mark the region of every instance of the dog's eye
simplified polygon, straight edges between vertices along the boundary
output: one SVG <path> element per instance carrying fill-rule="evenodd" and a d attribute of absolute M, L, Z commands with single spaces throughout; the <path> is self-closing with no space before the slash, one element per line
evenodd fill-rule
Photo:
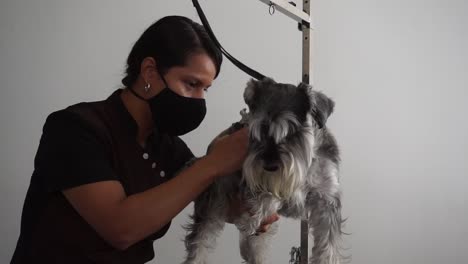
<path fill-rule="evenodd" d="M 281 142 L 284 143 L 291 140 L 292 139 L 297 136 L 299 132 L 299 128 L 295 127 L 290 127 L 289 130 L 288 130 L 286 135 L 282 138 Z"/>
<path fill-rule="evenodd" d="M 268 123 L 265 122 L 261 124 L 261 134 L 262 138 L 267 138 L 269 136 L 269 132 L 270 128 Z"/>
<path fill-rule="evenodd" d="M 252 146 L 258 146 L 260 143 L 261 142 L 257 139 L 253 137 L 249 137 L 249 145 Z"/>
<path fill-rule="evenodd" d="M 261 137 L 260 132 L 255 126 L 254 128 L 250 130 L 249 139 L 250 143 L 258 142 L 259 141 Z"/>

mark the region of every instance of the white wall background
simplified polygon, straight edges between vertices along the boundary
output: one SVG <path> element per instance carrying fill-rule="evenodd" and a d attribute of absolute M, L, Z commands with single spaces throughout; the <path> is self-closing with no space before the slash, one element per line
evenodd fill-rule
<path fill-rule="evenodd" d="M 315 86 L 336 100 L 336 111 L 328 122 L 341 144 L 343 161 L 344 215 L 348 218 L 346 243 L 355 263 L 370 264 L 414 264 L 465 263 L 468 258 L 468 196 L 465 189 L 468 184 L 468 125 L 465 117 L 468 111 L 468 2 L 464 0 L 313 0 L 313 9 L 316 28 L 314 47 Z M 160 17 L 171 14 L 183 15 L 199 20 L 190 1 L 138 1 L 2 0 L 0 4 L 0 115 L 1 119 L 0 202 L 0 263 L 7 263 L 10 259 L 18 236 L 20 215 L 45 117 L 51 112 L 77 102 L 104 99 L 120 85 L 125 59 L 132 45 L 145 28 Z M 294 23 L 279 13 L 270 16 L 266 5 L 254 0 L 200 0 L 219 39 L 230 52 L 249 65 L 279 81 L 297 83 L 300 79 L 300 34 Z M 241 96 L 247 76 L 226 61 L 221 74 L 208 96 L 209 113 L 202 127 L 184 138 L 196 153 L 201 155 L 211 138 L 219 131 L 239 118 L 238 111 L 244 107 Z M 187 219 L 188 207 L 173 223 L 170 232 L 155 244 L 157 258 L 151 263 L 179 263 L 183 255 L 183 231 L 180 227 Z M 288 263 L 290 247 L 299 245 L 299 225 L 282 218 L 280 231 L 273 245 L 271 263 Z M 240 263 L 235 229 L 230 225 L 220 238 L 218 249 L 212 256 L 213 263 Z"/>

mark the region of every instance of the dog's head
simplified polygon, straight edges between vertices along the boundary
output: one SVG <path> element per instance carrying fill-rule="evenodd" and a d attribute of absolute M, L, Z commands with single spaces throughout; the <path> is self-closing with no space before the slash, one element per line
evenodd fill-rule
<path fill-rule="evenodd" d="M 315 136 L 319 130 L 324 127 L 328 117 L 333 112 L 334 102 L 322 93 L 314 90 L 309 85 L 301 84 L 297 86 L 289 84 L 277 83 L 269 77 L 261 81 L 250 80 L 244 92 L 244 99 L 249 108 L 249 116 L 248 120 L 250 136 L 249 153 L 243 168 L 244 178 L 250 188 L 269 192 L 280 198 L 287 198 L 299 187 L 303 184 L 314 155 Z"/>

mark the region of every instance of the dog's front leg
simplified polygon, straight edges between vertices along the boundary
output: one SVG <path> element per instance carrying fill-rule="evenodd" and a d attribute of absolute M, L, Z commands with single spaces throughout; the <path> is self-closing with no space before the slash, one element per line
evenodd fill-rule
<path fill-rule="evenodd" d="M 244 201 L 248 210 L 241 215 L 241 216 L 234 220 L 234 223 L 240 232 L 246 235 L 254 235 L 260 227 L 264 219 L 268 217 L 277 212 L 281 204 L 279 200 L 272 195 L 268 193 L 256 195 L 255 196 L 249 195 L 244 195 Z"/>
<path fill-rule="evenodd" d="M 312 255 L 310 259 L 310 264 L 340 264 L 344 258 L 341 252 L 341 244 L 340 246 L 342 232 L 341 228 L 343 223 L 341 215 L 341 208 L 340 195 L 336 194 L 333 196 L 316 194 L 308 195 L 308 204 L 310 210 L 309 225 L 312 229 L 314 238 L 314 246 L 312 249 Z"/>
<path fill-rule="evenodd" d="M 246 264 L 259 264 L 272 263 L 268 261 L 268 252 L 270 248 L 271 242 L 272 237 L 276 234 L 279 226 L 275 221 L 265 233 L 261 233 L 257 235 L 247 235 L 244 233 L 239 233 L 239 239 L 240 253 L 242 257 Z"/>
<path fill-rule="evenodd" d="M 236 220 L 234 222 L 240 232 L 239 237 L 240 235 L 240 253 L 246 264 L 262 264 L 267 263 L 267 254 L 271 239 L 278 229 L 278 223 L 273 223 L 265 233 L 257 233 L 257 231 L 260 227 L 264 219 L 277 212 L 281 202 L 270 194 L 260 194 L 262 195 L 253 196 L 246 198 L 244 199 L 246 206 L 249 210 Z"/>
<path fill-rule="evenodd" d="M 225 213 L 223 209 L 224 200 L 219 196 L 217 200 L 209 196 L 214 194 L 208 191 L 201 195 L 195 202 L 194 209 L 194 213 L 191 217 L 193 222 L 184 227 L 188 232 L 185 239 L 186 253 L 186 259 L 182 264 L 207 264 L 207 255 L 216 246 L 216 238 L 223 229 L 225 224 Z"/>

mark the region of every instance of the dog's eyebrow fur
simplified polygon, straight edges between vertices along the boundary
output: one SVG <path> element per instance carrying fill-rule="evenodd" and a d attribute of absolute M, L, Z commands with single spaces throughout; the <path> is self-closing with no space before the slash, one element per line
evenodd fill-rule
<path fill-rule="evenodd" d="M 249 122 L 249 126 L 250 136 L 254 139 L 260 141 L 261 139 L 261 124 L 262 120 L 259 118 L 254 118 Z"/>
<path fill-rule="evenodd" d="M 300 124 L 295 115 L 295 114 L 289 111 L 284 111 L 279 114 L 273 121 L 270 126 L 269 131 L 269 135 L 274 138 L 275 142 L 277 143 L 281 142 L 284 138 L 288 136 L 288 134 L 294 133 L 294 132 Z"/>

